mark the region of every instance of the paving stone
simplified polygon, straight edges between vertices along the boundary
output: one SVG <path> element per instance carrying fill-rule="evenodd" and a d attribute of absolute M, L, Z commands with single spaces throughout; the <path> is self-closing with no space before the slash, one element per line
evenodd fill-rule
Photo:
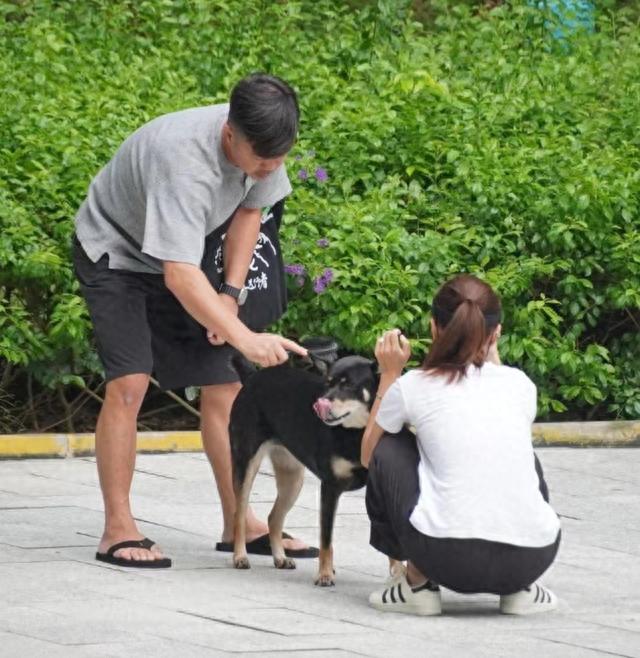
<path fill-rule="evenodd" d="M 443 617 L 421 618 L 382 614 L 367 607 L 366 599 L 387 577 L 388 561 L 368 545 L 369 528 L 362 490 L 346 494 L 341 498 L 334 535 L 336 587 L 314 587 L 317 560 L 298 560 L 296 571 L 276 570 L 270 557 L 251 556 L 252 569 L 240 572 L 232 568 L 231 555 L 213 551 L 222 528 L 219 500 L 206 456 L 199 454 L 139 455 L 133 486 L 133 507 L 142 531 L 160 543 L 175 562 L 171 570 L 126 570 L 96 562 L 93 555 L 102 529 L 101 500 L 94 459 L 3 461 L 0 469 L 0 658 L 38 655 L 97 658 L 126 656 L 179 657 L 222 656 L 348 656 L 511 657 L 580 658 L 586 656 L 640 656 L 640 449 L 538 449 L 550 487 L 553 504 L 562 516 L 563 539 L 557 561 L 542 580 L 561 597 L 561 607 L 556 613 L 518 618 L 498 615 L 498 597 L 487 595 L 462 596 L 443 589 Z M 316 478 L 307 473 L 299 500 L 287 519 L 287 529 L 317 545 L 319 488 Z M 259 516 L 266 517 L 276 494 L 270 464 L 264 463 L 255 484 L 251 502 Z"/>

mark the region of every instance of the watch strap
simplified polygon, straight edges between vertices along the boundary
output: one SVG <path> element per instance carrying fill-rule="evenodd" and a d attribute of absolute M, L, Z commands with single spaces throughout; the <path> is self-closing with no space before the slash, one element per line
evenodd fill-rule
<path fill-rule="evenodd" d="M 218 292 L 222 294 L 226 294 L 232 297 L 237 300 L 239 299 L 242 289 L 235 287 L 224 282 L 219 286 Z"/>

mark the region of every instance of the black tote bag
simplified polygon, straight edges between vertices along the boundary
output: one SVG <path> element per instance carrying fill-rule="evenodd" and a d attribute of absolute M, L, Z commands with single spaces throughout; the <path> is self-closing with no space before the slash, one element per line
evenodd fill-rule
<path fill-rule="evenodd" d="M 251 329 L 255 331 L 262 331 L 275 322 L 284 314 L 288 304 L 286 278 L 279 237 L 279 231 L 284 211 L 284 198 L 263 212 L 260 231 L 244 285 L 248 292 L 246 301 L 239 309 L 239 319 Z M 224 240 L 234 215 L 205 238 L 205 245 L 201 268 L 217 292 L 224 279 L 223 260 Z"/>

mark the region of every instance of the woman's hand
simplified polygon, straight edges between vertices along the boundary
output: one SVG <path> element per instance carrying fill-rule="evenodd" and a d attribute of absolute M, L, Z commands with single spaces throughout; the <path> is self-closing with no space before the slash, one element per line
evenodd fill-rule
<path fill-rule="evenodd" d="M 410 357 L 411 351 L 409 342 L 401 333 L 399 329 L 394 329 L 384 333 L 376 342 L 375 353 L 381 373 L 377 392 L 371 410 L 368 422 L 364 432 L 361 447 L 361 463 L 367 467 L 377 444 L 384 431 L 375 421 L 381 400 L 388 389 L 401 374 L 403 369 Z"/>
<path fill-rule="evenodd" d="M 377 341 L 374 352 L 380 368 L 381 374 L 392 376 L 396 378 L 400 376 L 411 355 L 411 348 L 409 342 L 399 329 L 393 329 L 385 332 Z"/>

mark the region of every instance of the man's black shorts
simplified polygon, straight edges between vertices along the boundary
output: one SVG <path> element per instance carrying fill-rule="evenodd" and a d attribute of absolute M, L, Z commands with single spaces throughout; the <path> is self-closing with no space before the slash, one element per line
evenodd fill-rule
<path fill-rule="evenodd" d="M 206 337 L 206 330 L 189 315 L 166 287 L 162 275 L 109 269 L 107 254 L 95 263 L 91 261 L 76 238 L 73 240 L 73 259 L 76 273 L 92 319 L 98 352 L 104 367 L 106 381 L 130 374 L 154 374 L 164 389 L 231 383 L 239 381 L 239 376 L 231 361 L 241 356 L 231 345 L 211 346 Z"/>

